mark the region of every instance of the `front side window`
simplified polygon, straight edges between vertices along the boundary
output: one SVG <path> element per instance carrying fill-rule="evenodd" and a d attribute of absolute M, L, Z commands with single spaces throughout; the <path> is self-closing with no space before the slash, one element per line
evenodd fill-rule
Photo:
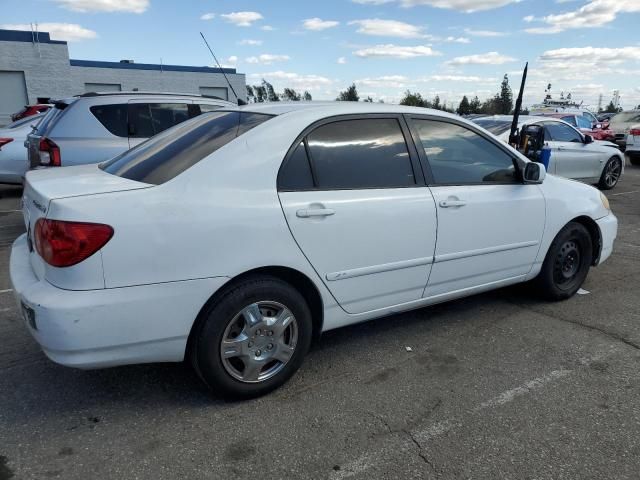
<path fill-rule="evenodd" d="M 562 120 L 572 125 L 573 126 L 577 126 L 575 116 L 571 115 L 572 116 L 567 116 L 561 117 L 561 121 Z"/>
<path fill-rule="evenodd" d="M 584 116 L 578 116 L 576 117 L 577 121 L 577 124 L 578 128 L 585 129 L 592 129 L 592 123 L 589 118 L 588 118 Z"/>
<path fill-rule="evenodd" d="M 479 134 L 465 127 L 447 122 L 432 120 L 413 119 L 412 122 L 415 127 L 432 172 L 435 184 L 453 184 L 510 183 L 518 181 L 512 157 L 496 145 Z"/>
<path fill-rule="evenodd" d="M 222 111 L 205 115 L 198 116 L 165 131 L 129 150 L 100 166 L 105 172 L 125 178 L 155 185 L 167 182 L 236 138 L 247 129 L 240 129 L 245 123 L 249 123 L 254 127 L 273 117 L 269 115 L 233 111 Z"/>
<path fill-rule="evenodd" d="M 545 123 L 545 140 L 557 141 L 560 142 L 577 142 L 582 143 L 582 137 L 576 130 L 565 124 L 558 122 Z"/>
<path fill-rule="evenodd" d="M 397 118 L 368 118 L 337 121 L 319 126 L 307 136 L 307 144 L 317 189 L 324 189 L 395 188 L 413 186 L 416 182 L 406 142 Z"/>

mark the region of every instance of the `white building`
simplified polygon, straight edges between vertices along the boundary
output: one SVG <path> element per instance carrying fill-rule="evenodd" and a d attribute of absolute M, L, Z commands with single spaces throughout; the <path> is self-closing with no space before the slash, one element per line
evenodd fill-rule
<path fill-rule="evenodd" d="M 91 91 L 132 91 L 173 92 L 211 95 L 237 102 L 224 77 L 224 73 L 241 99 L 246 100 L 245 75 L 237 73 L 235 69 L 136 63 L 127 60 L 114 62 L 69 59 L 67 43 L 50 39 L 49 33 L 8 30 L 0 30 L 0 125 L 8 123 L 10 114 L 19 110 L 25 105 L 37 103 L 52 98 L 63 98 Z"/>

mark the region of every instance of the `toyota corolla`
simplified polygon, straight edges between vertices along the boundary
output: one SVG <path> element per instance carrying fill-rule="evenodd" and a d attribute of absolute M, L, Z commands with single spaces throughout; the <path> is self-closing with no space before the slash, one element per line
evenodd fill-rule
<path fill-rule="evenodd" d="M 582 286 L 590 268 L 603 262 L 611 254 L 618 225 L 605 196 L 591 186 L 546 174 L 544 166 L 529 160 L 485 130 L 457 116 L 420 108 L 346 102 L 248 105 L 205 114 L 182 123 L 103 164 L 29 172 L 22 201 L 27 233 L 14 242 L 10 263 L 11 279 L 27 327 L 50 359 L 68 367 L 95 368 L 137 363 L 190 361 L 204 382 L 221 396 L 244 398 L 263 394 L 283 384 L 299 368 L 312 341 L 324 331 L 529 280 L 531 288 L 552 301 L 570 298 Z"/>

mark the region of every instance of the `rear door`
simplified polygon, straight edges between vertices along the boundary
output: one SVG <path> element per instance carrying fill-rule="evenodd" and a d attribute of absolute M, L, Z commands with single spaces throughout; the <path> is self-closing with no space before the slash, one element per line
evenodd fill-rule
<path fill-rule="evenodd" d="M 159 133 L 194 116 L 192 100 L 156 99 L 158 100 L 141 99 L 139 100 L 130 100 L 128 108 L 128 135 L 130 148 Z"/>
<path fill-rule="evenodd" d="M 572 127 L 564 123 L 548 121 L 544 122 L 545 130 L 545 139 L 552 151 L 551 154 L 552 160 L 555 164 L 555 173 L 560 176 L 567 178 L 578 179 L 585 179 L 599 176 L 601 153 L 589 148 L 589 144 L 584 143 L 582 134 Z"/>
<path fill-rule="evenodd" d="M 352 117 L 337 117 L 313 126 L 291 149 L 281 168 L 278 179 L 279 196 L 290 230 L 302 251 L 338 302 L 349 313 L 360 313 L 413 301 L 421 298 L 431 268 L 436 238 L 436 213 L 432 195 L 425 185 L 413 145 L 403 117 L 391 115 L 371 115 Z"/>
<path fill-rule="evenodd" d="M 545 224 L 545 201 L 538 185 L 525 185 L 518 179 L 512 154 L 498 142 L 464 124 L 433 117 L 413 117 L 410 121 L 418 149 L 428 170 L 428 181 L 435 200 L 438 217 L 438 235 L 433 266 L 425 294 L 427 298 L 519 278 L 530 271 L 537 255 Z"/>

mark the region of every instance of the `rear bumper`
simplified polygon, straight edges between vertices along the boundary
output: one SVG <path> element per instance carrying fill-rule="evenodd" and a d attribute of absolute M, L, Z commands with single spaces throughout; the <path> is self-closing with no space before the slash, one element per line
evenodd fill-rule
<path fill-rule="evenodd" d="M 30 266 L 26 235 L 22 235 L 13 244 L 10 260 L 10 275 L 18 306 L 23 313 L 27 328 L 49 358 L 59 364 L 81 368 L 99 368 L 138 363 L 183 361 L 187 339 L 193 323 L 201 308 L 213 293 L 227 281 L 227 277 L 222 277 L 110 289 L 75 291 L 59 289 L 46 281 L 38 279 Z"/>
<path fill-rule="evenodd" d="M 601 233 L 602 245 L 600 255 L 597 264 L 600 265 L 609 258 L 613 250 L 613 245 L 617 235 L 618 225 L 618 221 L 614 214 L 610 212 L 610 214 L 597 220 L 596 221 Z"/>

